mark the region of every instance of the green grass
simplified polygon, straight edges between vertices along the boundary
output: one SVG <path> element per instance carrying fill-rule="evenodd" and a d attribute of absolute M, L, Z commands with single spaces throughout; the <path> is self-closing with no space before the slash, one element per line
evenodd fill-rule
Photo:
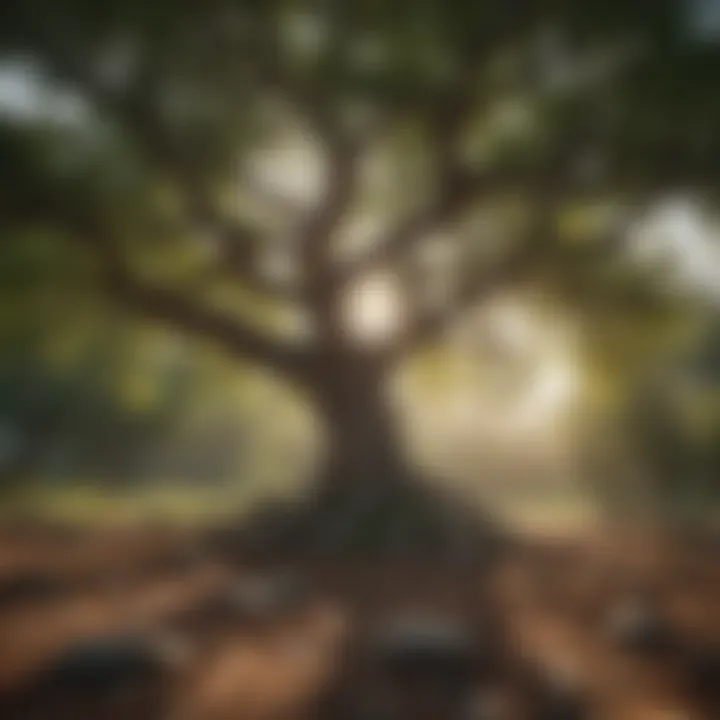
<path fill-rule="evenodd" d="M 222 486 L 194 485 L 164 481 L 149 486 L 125 488 L 109 488 L 96 484 L 76 482 L 57 485 L 28 483 L 23 490 L 0 500 L 0 522 L 18 516 L 50 521 L 87 525 L 123 524 L 156 520 L 179 525 L 196 525 L 240 517 L 253 509 L 258 501 L 270 495 L 267 484 L 242 482 Z M 594 526 L 602 517 L 597 505 L 588 494 L 567 493 L 537 493 L 530 496 L 495 497 L 487 502 L 487 506 L 514 527 L 532 532 L 573 532 Z M 720 526 L 720 513 L 716 509 L 714 524 Z"/>
<path fill-rule="evenodd" d="M 75 483 L 68 486 L 39 486 L 26 489 L 7 498 L 0 505 L 0 520 L 20 515 L 32 517 L 41 520 L 58 521 L 86 525 L 94 524 L 140 522 L 146 520 L 163 520 L 181 524 L 196 524 L 244 513 L 254 504 L 257 494 L 245 485 L 212 487 L 208 486 L 165 483 L 148 487 L 113 489 L 87 483 Z"/>
<path fill-rule="evenodd" d="M 269 494 L 258 484 L 241 483 L 225 486 L 189 485 L 185 483 L 162 482 L 148 486 L 116 489 L 90 483 L 74 482 L 61 485 L 28 484 L 25 489 L 0 502 L 0 521 L 18 515 L 44 520 L 65 522 L 84 525 L 141 522 L 147 520 L 159 520 L 185 525 L 193 525 L 239 516 L 251 510 L 262 497 Z M 531 527 L 574 527 L 586 524 L 593 515 L 593 507 L 583 498 L 549 497 L 524 502 L 513 499 L 498 504 L 497 512 L 514 524 Z"/>

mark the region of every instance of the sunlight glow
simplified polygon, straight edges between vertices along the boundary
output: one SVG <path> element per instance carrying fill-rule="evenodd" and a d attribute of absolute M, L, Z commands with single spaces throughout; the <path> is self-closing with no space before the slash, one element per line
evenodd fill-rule
<path fill-rule="evenodd" d="M 538 425 L 558 418 L 569 406 L 576 395 L 578 384 L 578 373 L 577 366 L 565 358 L 557 357 L 548 357 L 545 361 L 545 366 L 539 371 L 531 384 L 529 391 L 519 403 L 516 409 L 516 419 L 520 425 Z"/>
<path fill-rule="evenodd" d="M 0 63 L 0 118 L 6 120 L 48 120 L 69 127 L 84 127 L 90 116 L 90 110 L 80 96 L 69 91 L 55 87 L 37 65 L 24 58 L 9 58 Z"/>
<path fill-rule="evenodd" d="M 577 480 L 574 463 L 575 434 L 583 397 L 585 378 L 581 356 L 580 336 L 572 318 L 541 296 L 522 295 L 502 297 L 478 309 L 454 332 L 448 349 L 435 368 L 441 389 L 420 374 L 414 382 L 408 373 L 406 384 L 397 390 L 408 428 L 408 441 L 422 466 L 443 475 L 458 491 L 479 499 L 488 506 L 495 506 L 504 497 L 521 497 L 531 489 L 575 489 Z"/>
<path fill-rule="evenodd" d="M 270 193 L 274 193 L 277 197 L 301 206 L 310 206 L 321 198 L 326 188 L 327 171 L 319 147 L 301 133 L 296 131 L 290 137 L 281 140 L 272 146 L 256 152 L 250 161 L 248 170 L 255 184 Z"/>
<path fill-rule="evenodd" d="M 571 404 L 577 390 L 578 372 L 567 327 L 557 317 L 553 320 L 543 317 L 539 310 L 519 302 L 506 301 L 490 308 L 485 318 L 486 326 L 480 333 L 488 334 L 495 356 L 491 359 L 502 373 L 507 373 L 511 392 L 499 395 L 499 406 L 495 409 L 505 420 L 505 424 L 514 429 L 540 427 L 558 421 Z"/>
<path fill-rule="evenodd" d="M 402 289 L 398 278 L 389 273 L 369 276 L 362 279 L 349 289 L 345 299 L 343 315 L 347 331 L 353 341 L 363 345 L 381 345 L 391 340 L 401 332 L 406 320 Z"/>
<path fill-rule="evenodd" d="M 427 419 L 428 425 L 420 430 L 424 437 L 423 444 L 453 443 L 484 454 L 492 447 L 508 446 L 512 449 L 520 441 L 525 449 L 563 445 L 576 404 L 581 394 L 583 377 L 578 345 L 579 339 L 571 319 L 531 298 L 499 298 L 487 307 L 482 307 L 458 328 L 453 337 L 446 363 L 444 390 L 431 401 L 432 411 L 414 413 Z"/>
<path fill-rule="evenodd" d="M 677 197 L 668 199 L 656 207 L 638 224 L 633 235 L 631 249 L 638 261 L 651 263 L 663 260 L 671 266 L 668 279 L 678 291 L 716 303 L 720 301 L 720 245 L 717 241 L 718 230 L 697 205 L 683 198 Z"/>

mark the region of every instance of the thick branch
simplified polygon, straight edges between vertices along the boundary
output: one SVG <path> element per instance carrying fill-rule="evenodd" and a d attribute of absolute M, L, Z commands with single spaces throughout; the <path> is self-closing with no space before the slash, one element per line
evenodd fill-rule
<path fill-rule="evenodd" d="M 431 204 L 406 218 L 382 240 L 355 262 L 343 269 L 341 282 L 345 282 L 383 265 L 391 263 L 399 258 L 427 235 L 453 218 L 478 197 L 484 190 L 495 186 L 497 179 L 480 174 L 475 175 L 457 172 L 451 182 L 446 183 L 440 190 L 438 197 Z"/>
<path fill-rule="evenodd" d="M 307 375 L 305 366 L 308 355 L 304 347 L 285 343 L 254 328 L 238 319 L 204 305 L 181 292 L 151 284 L 135 277 L 114 238 L 103 230 L 101 224 L 91 218 L 67 215 L 63 220 L 68 230 L 76 240 L 85 244 L 100 261 L 107 287 L 111 295 L 129 308 L 146 316 L 220 345 L 235 356 L 270 368 L 295 378 Z"/>
<path fill-rule="evenodd" d="M 452 301 L 441 307 L 434 307 L 417 314 L 395 351 L 400 354 L 437 339 L 463 312 L 487 299 L 500 290 L 517 284 L 528 278 L 539 265 L 551 247 L 554 234 L 550 228 L 543 227 L 500 259 L 488 266 L 471 268 L 464 273 L 460 279 Z"/>
<path fill-rule="evenodd" d="M 212 236 L 217 245 L 219 262 L 226 264 L 221 270 L 230 271 L 233 277 L 253 291 L 281 299 L 295 299 L 296 292 L 282 283 L 269 280 L 256 271 L 251 252 L 258 242 L 257 233 L 255 229 L 220 212 L 206 183 L 202 180 L 199 170 L 172 146 L 165 128 L 153 110 L 148 94 L 152 93 L 154 82 L 149 68 L 133 92 L 121 95 L 107 89 L 93 77 L 90 66 L 69 47 L 51 30 L 38 30 L 42 36 L 42 44 L 52 56 L 53 69 L 61 78 L 77 86 L 83 94 L 98 110 L 111 116 L 132 140 L 135 147 L 158 174 L 169 180 L 181 198 L 185 219 L 192 229 Z"/>
<path fill-rule="evenodd" d="M 254 362 L 292 376 L 303 374 L 305 356 L 302 350 L 284 345 L 235 319 L 194 302 L 178 292 L 147 285 L 131 278 L 126 274 L 120 275 L 116 273 L 109 284 L 112 295 L 130 308 L 153 319 L 217 343 L 237 357 Z"/>
<path fill-rule="evenodd" d="M 500 290 L 531 280 L 533 273 L 558 257 L 552 254 L 558 250 L 558 215 L 562 208 L 562 204 L 570 199 L 570 194 L 561 186 L 553 189 L 549 187 L 537 188 L 536 194 L 530 199 L 531 226 L 523 238 L 501 258 L 492 264 L 475 267 L 470 263 L 461 274 L 452 301 L 443 306 L 419 312 L 396 350 L 402 353 L 426 342 L 431 342 L 438 338 L 461 313 L 482 302 Z M 585 260 L 593 263 L 590 257 L 601 263 L 604 258 L 617 256 L 624 248 L 628 229 L 632 222 L 641 216 L 651 198 L 638 196 L 628 210 L 612 221 L 610 225 L 599 230 L 588 252 L 593 254 Z"/>
<path fill-rule="evenodd" d="M 432 108 L 421 113 L 428 136 L 437 181 L 435 198 L 428 205 L 402 222 L 357 262 L 342 270 L 343 282 L 383 265 L 395 262 L 425 236 L 449 221 L 486 191 L 508 188 L 522 192 L 528 196 L 534 212 L 540 207 L 541 214 L 546 197 L 556 202 L 563 192 L 573 191 L 574 179 L 568 175 L 592 141 L 587 129 L 569 133 L 563 129 L 547 139 L 547 146 L 539 163 L 531 160 L 527 168 L 490 169 L 478 172 L 471 171 L 464 167 L 459 154 L 459 141 L 468 124 L 485 105 L 486 99 L 478 96 L 474 81 L 476 67 L 484 55 L 483 51 L 473 48 L 467 54 L 456 87 L 450 90 L 441 101 L 436 98 Z"/>
<path fill-rule="evenodd" d="M 331 148 L 329 180 L 325 195 L 311 214 L 309 220 L 301 230 L 298 239 L 301 255 L 304 286 L 304 299 L 313 315 L 316 326 L 321 332 L 323 342 L 334 344 L 342 340 L 342 321 L 338 315 L 340 309 L 339 294 L 341 287 L 338 283 L 332 259 L 332 244 L 337 228 L 354 200 L 357 180 L 356 147 L 342 144 Z"/>
<path fill-rule="evenodd" d="M 330 247 L 333 234 L 353 200 L 356 182 L 356 174 L 355 149 L 350 147 L 337 147 L 331 152 L 328 181 L 325 195 L 311 214 L 307 222 L 300 232 L 299 241 L 303 250 L 303 264 L 307 280 L 312 285 L 319 275 L 323 274 L 329 264 Z"/>
<path fill-rule="evenodd" d="M 420 312 L 397 349 L 401 353 L 415 346 L 436 339 L 461 312 L 487 298 L 500 289 L 514 284 L 525 278 L 537 267 L 552 248 L 557 236 L 557 218 L 558 212 L 568 193 L 565 163 L 550 161 L 560 159 L 556 156 L 549 157 L 550 162 L 523 174 L 519 177 L 496 177 L 483 180 L 468 179 L 458 200 L 442 207 L 451 213 L 457 210 L 458 205 L 473 200 L 484 186 L 498 188 L 506 183 L 524 190 L 528 206 L 529 228 L 522 239 L 502 258 L 490 265 L 477 267 L 470 263 L 464 265 L 452 301 L 447 306 Z M 411 244 L 415 240 L 409 236 L 405 242 Z"/>
<path fill-rule="evenodd" d="M 186 166 L 168 147 L 161 128 L 156 125 L 152 117 L 135 116 L 131 110 L 118 108 L 118 112 L 124 112 L 125 123 L 134 134 L 148 158 L 155 162 L 156 166 L 170 177 L 181 196 L 188 223 L 198 232 L 209 235 L 215 244 L 217 252 L 216 266 L 212 271 L 225 276 L 230 275 L 250 291 L 276 299 L 295 301 L 299 298 L 299 288 L 263 275 L 257 268 L 256 262 L 258 249 L 262 239 L 256 229 L 250 225 L 227 217 L 219 212 L 208 190 L 191 168 Z M 297 209 L 274 197 L 284 213 L 296 213 Z"/>
<path fill-rule="evenodd" d="M 468 60 L 458 86 L 437 102 L 425 118 L 436 177 L 437 188 L 436 196 L 429 206 L 408 217 L 351 270 L 351 275 L 358 275 L 373 267 L 396 259 L 427 233 L 431 232 L 458 213 L 484 189 L 492 186 L 488 175 L 481 173 L 471 173 L 462 163 L 458 155 L 458 146 L 462 133 L 478 109 L 478 102 L 472 80 L 474 67 L 472 59 Z M 502 178 L 494 177 L 492 183 L 496 183 Z"/>
<path fill-rule="evenodd" d="M 199 289 L 208 288 L 224 280 L 238 279 L 243 288 L 256 296 L 275 299 L 295 303 L 302 302 L 303 294 L 300 284 L 274 278 L 254 269 L 255 260 L 242 247 L 237 250 L 229 249 L 218 258 L 217 262 L 200 270 L 189 273 L 187 279 L 189 284 Z"/>

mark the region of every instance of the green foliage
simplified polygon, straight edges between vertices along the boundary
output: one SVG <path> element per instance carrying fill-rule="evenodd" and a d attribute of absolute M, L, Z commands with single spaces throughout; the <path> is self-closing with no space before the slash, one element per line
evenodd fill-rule
<path fill-rule="evenodd" d="M 2 247 L 0 251 L 0 380 L 7 408 L 23 423 L 58 426 L 56 408 L 85 404 L 62 429 L 66 440 L 76 432 L 104 450 L 114 442 L 124 448 L 157 442 L 213 373 L 204 354 L 180 381 L 167 367 L 144 359 L 144 350 L 162 342 L 122 323 L 103 291 L 128 269 L 142 281 L 160 281 L 192 304 L 275 331 L 287 320 L 286 301 L 270 299 L 243 280 L 266 239 L 261 223 L 235 217 L 221 263 L 197 237 L 210 229 L 223 202 L 238 213 L 254 201 L 240 197 L 238 176 L 250 165 L 251 152 L 283 130 L 299 125 L 326 150 L 355 139 L 357 118 L 366 116 L 393 171 L 390 188 L 368 188 L 367 205 L 379 208 L 433 204 L 424 197 L 472 168 L 488 174 L 476 206 L 513 238 L 541 195 L 555 241 L 533 266 L 531 279 L 560 298 L 584 321 L 588 354 L 602 376 L 623 377 L 626 387 L 691 310 L 668 298 L 656 274 L 629 267 L 592 217 L 599 205 L 637 201 L 668 190 L 700 188 L 712 197 L 720 166 L 719 44 L 701 42 L 689 32 L 688 5 L 680 0 L 484 0 L 348 0 L 344 2 L 289 0 L 152 0 L 65 0 L 5 0 L 0 9 L 0 59 L 32 67 L 49 85 L 77 104 L 78 116 L 71 124 L 49 116 L 1 116 L 0 125 Z M 430 379 L 442 384 L 442 362 L 432 358 L 425 368 Z M 519 195 L 517 212 L 497 209 L 513 191 Z M 20 392 L 29 386 L 43 389 L 40 407 Z M 468 245 L 485 245 L 475 224 L 471 223 Z M 575 166 L 589 157 L 595 169 L 585 174 Z M 448 159 L 459 161 L 451 173 L 441 164 Z M 458 119 L 465 129 L 454 138 Z"/>

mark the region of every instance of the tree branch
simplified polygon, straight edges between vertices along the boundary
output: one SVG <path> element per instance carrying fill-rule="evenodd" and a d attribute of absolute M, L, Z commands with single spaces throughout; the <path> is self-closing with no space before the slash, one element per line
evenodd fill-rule
<path fill-rule="evenodd" d="M 498 178 L 482 174 L 465 173 L 458 171 L 450 182 L 445 183 L 434 202 L 406 218 L 381 241 L 373 246 L 371 250 L 340 271 L 340 282 L 345 283 L 360 275 L 396 260 L 424 237 L 455 216 L 471 203 L 486 189 L 497 186 Z"/>
<path fill-rule="evenodd" d="M 297 239 L 301 252 L 304 292 L 303 297 L 314 316 L 316 326 L 322 333 L 321 342 L 339 343 L 342 336 L 339 295 L 341 287 L 337 282 L 335 268 L 332 262 L 332 243 L 336 229 L 348 210 L 355 196 L 357 180 L 357 148 L 352 144 L 342 144 L 331 146 L 329 178 L 325 196 L 319 203 L 300 232 Z"/>
<path fill-rule="evenodd" d="M 136 277 L 130 268 L 114 237 L 104 229 L 98 219 L 67 212 L 61 220 L 73 239 L 86 245 L 99 260 L 106 288 L 111 296 L 129 308 L 151 318 L 219 344 L 236 357 L 261 364 L 291 377 L 300 377 L 307 374 L 306 362 L 309 355 L 305 347 L 284 342 L 253 327 L 236 318 L 191 299 L 186 294 L 149 283 Z"/>
<path fill-rule="evenodd" d="M 303 293 L 299 283 L 292 283 L 270 277 L 253 268 L 255 260 L 246 253 L 244 248 L 236 249 L 227 249 L 217 262 L 209 267 L 193 273 L 188 278 L 191 284 L 199 288 L 206 287 L 216 282 L 225 279 L 239 280 L 244 289 L 258 296 L 295 303 L 303 301 Z"/>
<path fill-rule="evenodd" d="M 491 179 L 484 173 L 471 173 L 462 163 L 458 155 L 458 146 L 461 135 L 477 108 L 478 103 L 472 81 L 474 65 L 472 59 L 468 59 L 462 78 L 457 87 L 445 97 L 437 101 L 425 119 L 426 128 L 433 157 L 438 189 L 434 201 L 427 207 L 407 218 L 368 254 L 351 272 L 353 276 L 398 257 L 426 234 L 432 231 L 458 213 L 484 189 L 502 179 L 497 177 Z"/>
<path fill-rule="evenodd" d="M 354 197 L 356 182 L 356 149 L 349 146 L 334 147 L 330 154 L 328 180 L 325 196 L 320 201 L 299 233 L 298 239 L 303 251 L 303 264 L 307 281 L 312 285 L 327 269 L 333 232 L 345 214 Z"/>
<path fill-rule="evenodd" d="M 110 276 L 109 288 L 113 296 L 131 309 L 139 312 L 148 317 L 219 344 L 233 355 L 239 358 L 258 363 L 289 376 L 300 376 L 304 371 L 306 356 L 301 348 L 285 345 L 236 319 L 190 300 L 184 294 L 146 284 L 132 278 L 126 272 L 118 272 L 116 268 Z"/>
<path fill-rule="evenodd" d="M 219 258 L 233 277 L 252 291 L 280 299 L 297 299 L 296 290 L 280 282 L 270 281 L 255 270 L 253 249 L 259 244 L 256 229 L 220 213 L 198 170 L 173 148 L 165 128 L 153 111 L 145 93 L 152 91 L 153 79 L 146 72 L 132 93 L 121 95 L 108 90 L 92 76 L 89 65 L 69 47 L 50 29 L 36 28 L 47 51 L 51 56 L 54 70 L 60 78 L 75 85 L 98 110 L 111 116 L 132 139 L 136 148 L 155 171 L 170 181 L 180 196 L 186 221 L 195 230 L 212 235 L 217 245 Z"/>
<path fill-rule="evenodd" d="M 489 266 L 473 267 L 471 263 L 464 266 L 465 270 L 457 284 L 452 301 L 443 307 L 420 312 L 414 319 L 408 331 L 393 352 L 402 354 L 415 347 L 436 340 L 462 312 L 485 300 L 498 291 L 529 280 L 535 270 L 544 266 L 551 260 L 553 251 L 557 250 L 558 226 L 558 215 L 563 203 L 571 199 L 572 195 L 562 182 L 562 172 L 555 169 L 554 176 L 545 176 L 544 185 L 539 177 L 537 185 L 531 188 L 530 209 L 531 222 L 529 230 L 520 241 L 501 258 Z M 627 229 L 632 221 L 641 215 L 649 200 L 637 197 L 630 211 L 612 223 L 611 227 L 600 231 L 592 250 L 599 262 L 603 256 L 615 254 L 623 249 Z"/>
<path fill-rule="evenodd" d="M 510 287 L 528 278 L 531 273 L 543 260 L 546 252 L 550 249 L 554 233 L 550 228 L 544 228 L 508 252 L 505 256 L 488 267 L 471 268 L 465 272 L 459 281 L 452 301 L 443 307 L 429 309 L 417 315 L 392 354 L 401 354 L 435 340 L 465 311 L 488 298 L 501 289 Z"/>

